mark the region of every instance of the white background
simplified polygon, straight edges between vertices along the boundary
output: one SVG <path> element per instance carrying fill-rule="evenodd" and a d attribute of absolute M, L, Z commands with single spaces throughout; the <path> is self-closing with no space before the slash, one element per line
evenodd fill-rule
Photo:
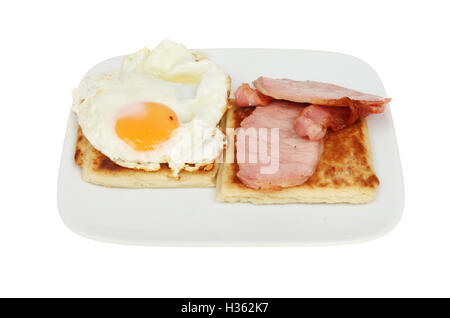
<path fill-rule="evenodd" d="M 273 1 L 88 1 L 17 1 L 0 3 L 1 159 L 0 232 L 0 296 L 167 296 L 194 297 L 388 296 L 450 296 L 450 229 L 448 144 L 450 107 L 449 48 L 450 11 L 445 1 Z M 164 37 L 181 42 L 192 48 L 237 47 L 319 49 L 346 53 L 359 57 L 373 66 L 383 81 L 389 96 L 393 98 L 391 106 L 397 133 L 405 181 L 406 200 L 403 218 L 391 233 L 377 240 L 356 245 L 300 248 L 168 248 L 121 246 L 88 240 L 69 231 L 59 219 L 56 202 L 56 182 L 65 128 L 71 102 L 71 90 L 91 66 L 109 57 L 130 53 L 144 46 L 153 47 Z"/>

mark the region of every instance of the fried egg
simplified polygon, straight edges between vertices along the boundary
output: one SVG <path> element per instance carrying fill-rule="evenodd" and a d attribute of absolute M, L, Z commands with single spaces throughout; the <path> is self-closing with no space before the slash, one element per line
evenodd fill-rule
<path fill-rule="evenodd" d="M 181 169 L 192 170 L 192 165 L 197 167 L 214 162 L 221 155 L 224 142 L 224 135 L 217 125 L 226 109 L 230 84 L 229 76 L 201 52 L 189 50 L 180 44 L 165 39 L 152 52 L 145 48 L 124 58 L 121 68 L 115 71 L 84 78 L 77 89 L 73 89 L 73 104 L 72 109 L 77 115 L 79 124 L 85 136 L 94 147 L 119 165 L 127 167 L 152 171 L 160 169 L 160 163 L 167 163 L 176 176 Z"/>

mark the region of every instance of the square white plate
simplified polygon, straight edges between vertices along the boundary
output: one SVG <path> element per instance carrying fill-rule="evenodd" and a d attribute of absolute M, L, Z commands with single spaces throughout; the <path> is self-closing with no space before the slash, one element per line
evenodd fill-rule
<path fill-rule="evenodd" d="M 222 203 L 215 202 L 215 189 L 118 189 L 96 186 L 82 181 L 79 169 L 73 159 L 77 125 L 75 116 L 70 114 L 63 150 L 58 183 L 58 205 L 60 214 L 65 224 L 73 231 L 88 238 L 117 243 L 154 245 L 241 245 L 246 246 L 301 245 L 316 245 L 360 242 L 382 236 L 395 227 L 401 216 L 404 203 L 404 186 L 395 133 L 389 105 L 384 114 L 369 116 L 368 121 L 375 170 L 381 182 L 376 198 L 372 203 L 359 205 L 335 204 L 297 204 L 261 206 L 248 204 Z M 330 52 L 301 50 L 261 49 L 210 49 L 205 52 L 232 77 L 232 92 L 243 82 L 250 82 L 260 76 L 330 82 L 357 90 L 382 96 L 386 95 L 383 85 L 375 71 L 364 61 L 348 55 Z M 123 57 L 116 57 L 98 64 L 89 71 L 88 76 L 119 68 Z"/>

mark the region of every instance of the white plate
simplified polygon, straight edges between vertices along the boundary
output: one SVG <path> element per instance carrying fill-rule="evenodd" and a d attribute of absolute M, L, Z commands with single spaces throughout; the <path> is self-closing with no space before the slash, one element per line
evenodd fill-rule
<path fill-rule="evenodd" d="M 263 206 L 247 204 L 219 203 L 215 201 L 215 189 L 116 189 L 97 186 L 83 182 L 80 176 L 80 172 L 73 159 L 77 125 L 75 115 L 70 116 L 65 139 L 58 181 L 58 207 L 64 223 L 72 230 L 80 235 L 99 240 L 118 243 L 157 245 L 248 245 L 252 246 L 285 245 L 315 245 L 359 242 L 380 237 L 394 228 L 401 216 L 404 203 L 404 188 L 400 162 L 391 112 L 389 105 L 384 114 L 369 116 L 368 121 L 375 170 L 381 182 L 375 201 L 369 204 L 358 205 L 336 204 L 296 204 Z M 368 93 L 385 96 L 386 94 L 381 81 L 374 70 L 366 63 L 352 56 L 329 52 L 302 50 L 257 49 L 212 49 L 205 52 L 230 75 L 233 81 L 232 92 L 243 82 L 249 82 L 261 75 L 270 77 L 329 82 Z M 123 57 L 116 57 L 96 65 L 87 74 L 92 75 L 119 68 Z"/>

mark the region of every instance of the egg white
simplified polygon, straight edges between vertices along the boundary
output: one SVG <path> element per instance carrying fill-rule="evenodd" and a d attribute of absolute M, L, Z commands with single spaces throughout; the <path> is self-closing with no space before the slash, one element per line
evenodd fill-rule
<path fill-rule="evenodd" d="M 94 147 L 115 162 L 122 166 L 147 170 L 158 170 L 160 163 L 168 163 L 175 176 L 182 169 L 193 164 L 200 165 L 214 162 L 221 155 L 225 135 L 216 127 L 226 108 L 230 83 L 228 75 L 200 52 L 190 51 L 180 44 L 165 40 L 152 51 L 144 49 L 125 57 L 120 70 L 83 79 L 78 88 L 73 90 L 73 104 L 72 109 L 78 116 L 78 121 L 85 136 Z M 163 104 L 171 108 L 179 119 L 180 127 L 173 132 L 170 139 L 160 145 L 154 150 L 142 152 L 135 150 L 119 138 L 115 131 L 115 125 L 121 110 L 128 105 L 141 102 L 153 102 Z"/>

